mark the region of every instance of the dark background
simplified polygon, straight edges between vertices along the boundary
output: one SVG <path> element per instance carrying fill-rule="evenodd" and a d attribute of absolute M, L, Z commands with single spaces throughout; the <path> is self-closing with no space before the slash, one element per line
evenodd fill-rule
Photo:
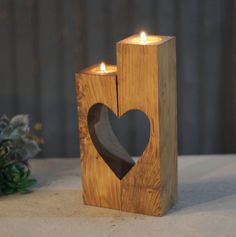
<path fill-rule="evenodd" d="M 177 36 L 177 63 L 179 154 L 221 153 L 236 153 L 236 1 L 232 0 L 108 0 L 0 0 L 0 114 L 11 116 L 18 113 L 26 113 L 30 115 L 31 124 L 39 120 L 43 125 L 42 136 L 45 141 L 42 156 L 48 157 L 53 156 L 79 156 L 79 143 L 77 129 L 77 118 L 75 92 L 74 73 L 87 66 L 104 60 L 110 63 L 115 63 L 115 42 L 143 29 L 151 34 L 172 35 Z M 140 145 L 133 139 L 126 137 L 124 142 L 130 142 L 134 150 Z M 127 123 L 136 124 L 139 118 L 132 117 Z"/>

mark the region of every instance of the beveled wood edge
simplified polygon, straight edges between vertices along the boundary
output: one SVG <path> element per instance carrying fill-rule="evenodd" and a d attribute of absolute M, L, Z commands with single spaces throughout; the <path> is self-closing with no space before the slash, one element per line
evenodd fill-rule
<path fill-rule="evenodd" d="M 148 36 L 155 37 L 160 37 L 161 39 L 160 41 L 146 44 L 139 44 L 130 42 L 126 42 L 128 41 L 135 37 L 139 36 L 138 34 L 134 34 L 134 35 L 129 36 L 126 38 L 117 42 L 116 41 L 116 45 L 121 44 L 131 45 L 143 47 L 143 46 L 147 47 L 147 46 L 151 47 L 149 46 L 157 46 L 165 43 L 169 41 L 169 40 L 176 39 L 176 37 L 174 36 L 157 35 L 150 35 Z"/>
<path fill-rule="evenodd" d="M 81 71 L 75 73 L 76 75 L 76 76 L 81 74 L 94 75 L 100 76 L 98 75 L 107 76 L 116 76 L 117 74 L 117 67 L 118 66 L 114 65 L 107 64 L 108 68 L 110 66 L 115 68 L 114 72 L 108 72 L 99 74 L 101 73 L 95 73 L 91 72 L 91 70 L 100 66 L 100 64 L 98 63 L 96 64 L 94 64 L 81 70 Z"/>

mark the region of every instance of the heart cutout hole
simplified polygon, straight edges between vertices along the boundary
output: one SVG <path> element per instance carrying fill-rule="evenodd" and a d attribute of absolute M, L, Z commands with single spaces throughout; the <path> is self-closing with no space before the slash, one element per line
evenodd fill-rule
<path fill-rule="evenodd" d="M 150 124 L 149 120 L 147 116 L 144 112 L 135 109 L 128 111 L 119 118 L 106 106 L 103 104 L 99 103 L 92 106 L 89 111 L 88 116 L 88 126 L 90 135 L 94 145 L 100 155 L 106 163 L 120 180 L 132 169 L 138 159 L 143 153 L 149 141 L 150 133 Z M 132 156 L 138 157 L 134 160 Z"/>

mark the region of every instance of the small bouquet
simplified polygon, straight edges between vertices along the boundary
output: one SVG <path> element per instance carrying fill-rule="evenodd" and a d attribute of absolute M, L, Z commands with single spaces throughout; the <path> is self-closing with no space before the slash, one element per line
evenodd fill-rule
<path fill-rule="evenodd" d="M 18 192 L 23 193 L 29 192 L 29 188 L 33 186 L 37 181 L 29 176 L 31 174 L 29 165 L 28 160 L 36 155 L 40 150 L 39 145 L 43 143 L 42 139 L 37 136 L 30 133 L 29 120 L 27 115 L 17 115 L 10 119 L 5 115 L 0 118 L 0 194 L 10 194 Z M 41 129 L 41 124 L 35 124 L 34 128 L 35 132 Z"/>

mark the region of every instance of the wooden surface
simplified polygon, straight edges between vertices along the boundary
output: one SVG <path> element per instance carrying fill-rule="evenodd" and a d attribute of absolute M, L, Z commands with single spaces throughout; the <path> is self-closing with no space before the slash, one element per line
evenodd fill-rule
<path fill-rule="evenodd" d="M 148 214 L 160 215 L 160 173 L 159 169 L 160 165 L 159 154 L 159 142 L 157 139 L 159 138 L 158 115 L 158 95 L 157 66 L 157 50 L 155 46 L 132 45 L 121 42 L 117 44 L 117 57 L 118 79 L 118 84 L 119 116 L 131 109 L 139 109 L 145 113 L 146 113 L 150 121 L 150 136 L 149 143 L 141 157 L 138 161 L 136 165 L 121 182 L 122 202 L 122 209 L 126 211 L 136 212 Z"/>
<path fill-rule="evenodd" d="M 131 109 L 139 109 L 147 114 L 150 121 L 150 137 L 148 146 L 135 166 L 121 181 L 121 188 L 122 196 L 121 200 L 122 206 L 122 210 L 160 216 L 164 214 L 168 208 L 172 206 L 176 198 L 177 178 L 176 164 L 177 160 L 176 109 L 176 86 L 175 63 L 175 39 L 170 37 L 163 37 L 156 43 L 152 43 L 148 45 L 133 44 L 134 38 L 137 36 L 133 36 L 121 41 L 117 45 L 117 60 L 119 116 Z"/>
<path fill-rule="evenodd" d="M 163 215 L 174 203 L 176 199 L 177 183 L 177 135 L 176 98 L 175 49 L 175 38 L 164 36 L 149 44 L 141 45 L 132 41 L 138 36 L 133 36 L 117 43 L 117 80 L 115 74 L 111 75 L 97 74 L 94 69 L 88 69 L 77 75 L 78 108 L 80 120 L 80 133 L 83 183 L 84 189 L 84 199 L 87 204 L 120 209 L 126 211 L 158 216 Z M 149 143 L 138 161 L 135 165 L 121 146 L 113 133 L 109 123 L 105 106 L 111 109 L 113 113 L 120 117 L 130 110 L 137 109 L 145 113 L 150 120 L 150 134 Z M 97 109 L 92 109 L 90 114 L 90 108 L 99 102 Z"/>
<path fill-rule="evenodd" d="M 103 75 L 88 73 L 92 68 L 86 70 L 79 74 L 76 74 L 77 95 L 79 119 L 80 142 L 82 178 L 83 182 L 83 199 L 85 204 L 111 208 L 120 209 L 120 181 L 109 167 L 104 161 L 94 146 L 89 133 L 87 118 L 90 108 L 95 104 L 102 103 L 112 109 L 116 114 L 117 112 L 116 78 L 114 73 Z"/>
<path fill-rule="evenodd" d="M 175 202 L 177 197 L 177 109 L 176 66 L 175 39 L 171 39 L 168 43 L 161 45 L 158 49 L 158 68 L 159 106 L 159 125 L 160 131 L 159 135 L 160 149 L 160 176 L 161 204 L 161 212 L 163 213 L 167 211 Z"/>

